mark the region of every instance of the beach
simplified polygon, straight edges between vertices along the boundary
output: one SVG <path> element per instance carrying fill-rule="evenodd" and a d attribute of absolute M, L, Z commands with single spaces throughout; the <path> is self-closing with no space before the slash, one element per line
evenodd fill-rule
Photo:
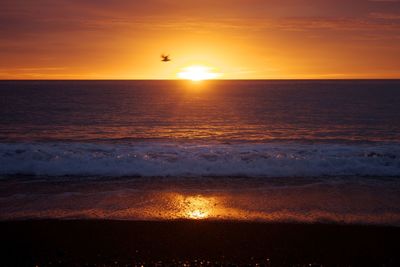
<path fill-rule="evenodd" d="M 68 220 L 32 220 L 28 221 L 0 221 L 1 249 L 1 266 L 172 266 L 400 266 L 400 257 L 398 243 L 400 236 L 400 228 L 383 226 L 320 224 L 272 223 L 253 222 L 180 220 L 166 221 Z"/>

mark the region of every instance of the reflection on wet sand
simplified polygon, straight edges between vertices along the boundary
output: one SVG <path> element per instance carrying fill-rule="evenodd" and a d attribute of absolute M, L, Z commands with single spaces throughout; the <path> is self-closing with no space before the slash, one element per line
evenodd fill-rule
<path fill-rule="evenodd" d="M 223 202 L 221 197 L 213 196 L 207 196 L 199 194 L 185 194 L 173 192 L 160 192 L 160 193 L 152 195 L 153 198 L 152 205 L 142 207 L 149 216 L 148 219 L 160 219 L 164 220 L 179 219 L 192 219 L 196 220 L 207 219 L 215 219 L 221 216 L 224 209 Z"/>
<path fill-rule="evenodd" d="M 204 219 L 213 216 L 214 209 L 217 204 L 214 198 L 210 197 L 203 197 L 200 195 L 194 196 L 190 196 L 176 195 L 175 199 L 178 210 L 179 208 L 178 216 L 180 217 L 192 219 Z"/>
<path fill-rule="evenodd" d="M 243 209 L 237 206 L 233 206 L 235 201 L 231 201 L 236 197 L 229 194 L 220 192 L 212 194 L 208 193 L 204 194 L 195 194 L 176 192 L 161 192 L 152 195 L 152 205 L 145 205 L 141 211 L 137 210 L 142 218 L 145 213 L 148 217 L 145 219 L 156 220 L 164 220 L 187 219 L 201 220 L 205 219 L 210 220 L 263 220 L 271 217 L 256 210 L 257 208 L 250 210 Z M 248 204 L 255 200 L 245 196 L 241 196 L 239 201 Z"/>
<path fill-rule="evenodd" d="M 297 179 L 289 185 L 282 177 L 277 180 L 269 179 L 206 178 L 202 180 L 177 178 L 166 181 L 161 178 L 144 179 L 139 178 L 124 180 L 104 180 L 100 183 L 96 180 L 57 181 L 39 180 L 33 181 L 9 179 L 0 180 L 0 219 L 49 218 L 81 219 L 156 220 L 175 220 L 180 219 L 203 220 L 235 220 L 277 222 L 287 221 L 304 222 L 316 222 L 365 223 L 400 225 L 400 185 L 397 179 L 387 179 L 382 186 L 377 186 L 372 178 L 369 183 L 359 184 L 358 180 L 352 181 L 348 178 L 332 180 L 332 183 L 319 183 L 317 179 Z"/>

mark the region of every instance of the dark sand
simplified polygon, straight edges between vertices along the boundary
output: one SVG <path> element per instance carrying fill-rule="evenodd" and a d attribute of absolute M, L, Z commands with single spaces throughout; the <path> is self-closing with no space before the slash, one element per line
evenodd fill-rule
<path fill-rule="evenodd" d="M 69 221 L 45 220 L 35 221 L 24 221 L 0 222 L 1 254 L 0 266 L 131 266 L 137 264 L 151 265 L 183 266 L 184 261 L 192 266 L 203 264 L 221 265 L 272 266 L 309 266 L 313 264 L 320 266 L 400 266 L 400 227 L 392 227 L 318 224 L 274 224 L 247 222 L 187 221 L 168 221 L 160 222 L 73 220 Z"/>

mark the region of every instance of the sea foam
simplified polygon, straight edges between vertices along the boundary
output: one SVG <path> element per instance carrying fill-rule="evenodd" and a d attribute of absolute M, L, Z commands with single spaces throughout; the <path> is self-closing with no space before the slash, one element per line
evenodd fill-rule
<path fill-rule="evenodd" d="M 259 144 L 251 143 L 217 144 L 169 143 L 147 142 L 145 143 L 115 144 L 95 143 L 6 143 L 0 144 L 0 175 L 13 175 L 84 176 L 152 176 L 233 176 L 256 177 L 305 177 L 328 176 L 400 176 L 400 144 L 314 144 L 268 143 Z"/>

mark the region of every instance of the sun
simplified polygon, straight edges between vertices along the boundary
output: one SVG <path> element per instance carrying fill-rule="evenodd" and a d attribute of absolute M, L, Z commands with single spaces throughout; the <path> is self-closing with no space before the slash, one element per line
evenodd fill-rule
<path fill-rule="evenodd" d="M 220 74 L 213 72 L 213 69 L 209 67 L 201 66 L 190 66 L 185 68 L 180 72 L 178 73 L 178 77 L 182 79 L 190 80 L 195 81 L 199 81 L 206 80 L 215 79 L 220 76 Z"/>

